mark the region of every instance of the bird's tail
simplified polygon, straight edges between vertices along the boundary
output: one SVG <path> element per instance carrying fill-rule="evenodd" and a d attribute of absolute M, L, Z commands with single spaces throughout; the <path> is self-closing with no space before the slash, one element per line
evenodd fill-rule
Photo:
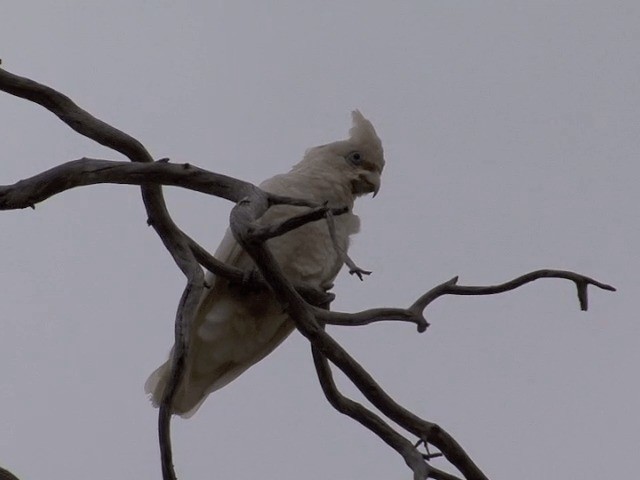
<path fill-rule="evenodd" d="M 149 395 L 152 403 L 155 408 L 159 407 L 168 379 L 170 372 L 170 359 L 154 371 L 147 379 L 144 386 L 145 393 Z"/>
<path fill-rule="evenodd" d="M 236 373 L 236 370 L 231 368 L 233 364 L 226 364 L 216 376 L 219 380 L 213 383 L 208 379 L 202 379 L 192 376 L 188 367 L 184 374 L 184 378 L 174 396 L 172 404 L 172 413 L 180 416 L 183 418 L 189 418 L 195 414 L 210 393 L 224 386 L 237 377 L 244 368 Z M 161 402 L 171 374 L 171 369 L 172 357 L 170 356 L 168 360 L 154 371 L 147 379 L 144 386 L 145 391 L 149 396 L 154 407 L 158 408 Z"/>
<path fill-rule="evenodd" d="M 172 413 L 185 418 L 191 417 L 199 408 L 209 394 L 227 385 L 250 367 L 261 360 L 277 347 L 294 329 L 293 323 L 287 320 L 286 316 L 280 314 L 271 328 L 270 335 L 264 340 L 250 342 L 248 347 L 243 345 L 242 332 L 233 333 L 221 342 L 210 344 L 203 342 L 194 341 L 190 348 L 192 353 L 187 358 L 181 382 L 172 400 Z M 153 405 L 159 407 L 171 375 L 172 352 L 168 360 L 151 374 L 145 384 L 145 392 L 150 395 Z M 241 359 L 226 358 L 222 360 L 207 355 L 216 348 L 229 349 L 229 344 L 242 354 Z M 225 355 L 224 349 L 218 356 Z"/>

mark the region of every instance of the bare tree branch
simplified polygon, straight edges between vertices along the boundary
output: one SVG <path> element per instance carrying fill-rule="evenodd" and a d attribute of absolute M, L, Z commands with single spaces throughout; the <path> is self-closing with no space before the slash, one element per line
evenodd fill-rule
<path fill-rule="evenodd" d="M 405 461 L 414 474 L 414 480 L 422 480 L 429 477 L 432 469 L 424 460 L 412 443 L 392 429 L 385 421 L 362 405 L 342 395 L 335 384 L 327 358 L 316 348 L 312 346 L 312 353 L 315 366 L 322 389 L 329 403 L 339 412 L 352 418 L 373 432 L 388 445 L 402 455 Z"/>
<path fill-rule="evenodd" d="M 421 480 L 429 477 L 436 478 L 431 474 L 438 471 L 427 464 L 414 445 L 388 425 L 383 419 L 362 405 L 348 398 L 340 393 L 334 380 L 328 360 L 313 344 L 311 348 L 315 367 L 322 390 L 330 404 L 339 412 L 352 418 L 370 430 L 401 455 L 414 474 L 414 480 Z M 328 310 L 331 302 L 317 307 Z"/>
<path fill-rule="evenodd" d="M 347 207 L 332 209 L 326 206 L 312 208 L 312 209 L 273 225 L 253 226 L 252 236 L 253 240 L 260 243 L 272 238 L 282 235 L 301 226 L 311 222 L 323 219 L 329 215 L 338 215 L 349 212 Z"/>
<path fill-rule="evenodd" d="M 376 308 L 354 313 L 327 311 L 320 309 L 314 311 L 318 320 L 327 325 L 344 326 L 362 326 L 385 321 L 407 322 L 416 324 L 419 332 L 424 332 L 430 324 L 423 318 L 422 313 L 417 314 L 408 309 L 396 308 Z"/>
<path fill-rule="evenodd" d="M 10 185 L 0 185 L 0 210 L 8 210 L 32 207 L 55 195 L 76 187 L 107 183 L 137 185 L 158 184 L 176 186 L 223 198 L 235 202 L 241 200 L 246 193 L 258 190 L 252 184 L 230 177 L 212 172 L 187 164 L 172 164 L 162 161 L 151 163 L 136 163 L 84 158 L 64 163 L 38 174 Z M 263 227 L 267 236 L 277 236 L 304 223 L 323 217 L 327 207 L 319 207 L 311 202 L 274 195 L 262 192 L 269 197 L 269 205 L 279 205 L 283 204 L 310 207 L 314 209 L 286 222 L 280 227 L 270 225 Z M 236 283 L 247 283 L 246 272 L 220 262 L 191 238 L 183 235 L 197 262 L 210 271 Z M 326 293 L 302 284 L 295 287 L 309 303 L 316 305 L 326 301 Z M 267 284 L 250 278 L 248 288 L 255 290 L 262 290 L 268 288 Z M 342 214 L 347 209 L 333 209 L 334 216 Z"/>
<path fill-rule="evenodd" d="M 314 313 L 318 319 L 327 325 L 352 326 L 359 326 L 384 321 L 401 321 L 415 323 L 419 332 L 424 332 L 429 325 L 424 316 L 424 311 L 426 307 L 438 298 L 445 295 L 491 295 L 513 290 L 533 281 L 544 278 L 557 278 L 570 280 L 576 284 L 581 310 L 586 311 L 588 306 L 587 291 L 587 286 L 592 285 L 607 291 L 616 291 L 615 287 L 574 272 L 560 270 L 544 269 L 528 273 L 510 281 L 498 285 L 488 286 L 465 286 L 457 284 L 458 277 L 453 278 L 431 289 L 423 295 L 407 309 L 389 308 L 383 308 L 371 309 L 355 313 L 336 312 L 317 308 Z"/>
<path fill-rule="evenodd" d="M 189 344 L 190 325 L 205 287 L 202 266 L 232 282 L 259 288 L 270 288 L 303 335 L 311 342 L 314 361 L 323 391 L 334 408 L 359 422 L 401 454 L 413 472 L 414 480 L 426 479 L 457 480 L 455 476 L 431 466 L 429 462 L 439 454 L 421 453 L 417 447 L 433 445 L 468 480 L 483 480 L 487 478 L 458 443 L 442 428 L 417 416 L 394 401 L 375 381 L 323 328 L 327 324 L 348 326 L 365 325 L 380 321 L 402 321 L 416 324 L 420 333 L 429 327 L 423 312 L 431 302 L 444 295 L 487 295 L 505 292 L 541 278 L 562 278 L 575 282 L 581 308 L 587 310 L 587 286 L 592 285 L 614 292 L 613 287 L 576 273 L 559 270 L 538 270 L 496 286 L 462 286 L 457 284 L 457 277 L 430 289 L 408 308 L 378 308 L 352 314 L 324 311 L 334 296 L 305 286 L 293 286 L 286 278 L 265 244 L 266 240 L 290 231 L 312 221 L 326 218 L 338 253 L 350 270 L 361 278 L 367 272 L 359 268 L 336 243 L 332 216 L 343 213 L 346 209 L 332 209 L 304 200 L 271 195 L 249 183 L 185 164 L 170 164 L 165 159 L 155 162 L 139 141 L 87 113 L 67 97 L 49 87 L 0 69 L 0 89 L 44 106 L 77 132 L 126 156 L 132 163 L 92 159 L 82 159 L 63 164 L 12 185 L 0 186 L 0 210 L 33 207 L 39 202 L 71 188 L 100 183 L 140 184 L 149 224 L 153 227 L 187 280 L 175 317 L 175 344 L 171 374 L 160 405 L 158 424 L 163 480 L 176 480 L 172 457 L 170 431 L 173 398 L 181 380 Z M 168 214 L 160 184 L 172 185 L 222 197 L 237 204 L 231 211 L 230 227 L 236 239 L 253 259 L 262 278 L 248 278 L 247 273 L 221 263 L 178 228 Z M 385 417 L 419 440 L 415 445 L 391 427 L 385 419 L 340 393 L 333 380 L 329 362 L 337 366 Z M 259 225 L 255 222 L 272 206 L 281 204 L 303 206 L 311 209 L 275 225 Z"/>
<path fill-rule="evenodd" d="M 37 204 L 64 191 L 83 186 L 108 183 L 119 184 L 142 185 L 165 184 L 190 189 L 236 202 L 255 187 L 249 183 L 226 176 L 207 171 L 188 164 L 175 164 L 163 162 L 143 163 L 120 162 L 88 158 L 83 158 L 64 163 L 31 177 L 20 181 L 12 185 L 0 186 L 0 209 L 5 210 L 33 207 Z"/>
<path fill-rule="evenodd" d="M 458 276 L 435 287 L 426 293 L 415 302 L 410 308 L 411 311 L 422 311 L 433 301 L 443 295 L 489 295 L 501 293 L 515 289 L 523 285 L 542 278 L 557 278 L 566 279 L 574 282 L 577 288 L 580 306 L 581 310 L 585 311 L 588 309 L 587 290 L 587 285 L 593 285 L 601 289 L 609 291 L 616 291 L 615 287 L 598 281 L 586 276 L 569 271 L 547 269 L 543 269 L 528 273 L 517 278 L 499 285 L 489 286 L 462 286 L 457 284 Z"/>
<path fill-rule="evenodd" d="M 159 416 L 159 435 L 161 439 L 161 447 L 163 474 L 164 480 L 175 480 L 169 437 L 169 421 L 172 399 L 181 378 L 188 337 L 188 326 L 195 313 L 202 292 L 204 281 L 204 275 L 189 246 L 186 236 L 173 222 L 168 212 L 160 185 L 150 184 L 141 186 L 143 200 L 148 216 L 148 222 L 155 230 L 178 266 L 187 278 L 187 283 L 176 313 L 175 330 L 175 352 L 172 373 L 163 398 Z M 13 95 L 30 100 L 41 105 L 53 113 L 75 131 L 103 145 L 121 153 L 133 162 L 152 163 L 153 159 L 143 145 L 136 139 L 96 118 L 78 106 L 68 97 L 49 87 L 0 69 L 0 89 Z M 167 445 L 162 445 L 162 438 L 167 439 Z"/>
<path fill-rule="evenodd" d="M 234 207 L 231 214 L 231 229 L 236 239 L 253 259 L 265 279 L 271 286 L 276 297 L 286 310 L 298 329 L 320 353 L 341 369 L 360 391 L 387 417 L 418 437 L 436 446 L 451 463 L 469 480 L 483 480 L 487 478 L 456 441 L 439 426 L 421 419 L 398 404 L 382 390 L 366 370 L 359 365 L 333 338 L 326 333 L 321 325 L 316 319 L 311 307 L 302 299 L 284 276 L 278 264 L 264 244 L 256 243 L 251 237 L 251 225 L 253 220 L 264 213 L 265 205 L 258 201 L 245 200 Z M 363 424 L 369 420 L 362 419 Z"/>

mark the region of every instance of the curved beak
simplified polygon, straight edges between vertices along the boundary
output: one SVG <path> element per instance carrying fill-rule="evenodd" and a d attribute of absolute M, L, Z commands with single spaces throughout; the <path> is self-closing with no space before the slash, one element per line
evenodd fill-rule
<path fill-rule="evenodd" d="M 372 198 L 375 198 L 378 193 L 380 189 L 380 177 L 378 174 L 376 177 L 376 181 L 374 184 L 374 188 Z"/>
<path fill-rule="evenodd" d="M 366 189 L 367 193 L 373 193 L 374 198 L 378 193 L 380 189 L 381 181 L 381 177 L 379 173 L 375 171 L 367 171 L 366 173 L 362 174 L 360 178 L 362 179 L 363 183 L 365 183 L 367 187 Z"/>

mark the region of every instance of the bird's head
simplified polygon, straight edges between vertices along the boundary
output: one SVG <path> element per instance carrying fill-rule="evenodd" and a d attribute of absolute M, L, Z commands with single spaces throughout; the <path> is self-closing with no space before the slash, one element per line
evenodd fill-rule
<path fill-rule="evenodd" d="M 348 139 L 312 148 L 308 151 L 299 166 L 303 168 L 311 168 L 316 171 L 320 169 L 334 177 L 347 186 L 353 196 L 359 196 L 371 193 L 375 196 L 379 192 L 382 171 L 385 164 L 382 145 L 371 122 L 364 117 L 359 111 L 355 109 L 352 113 L 353 125 L 349 132 L 350 136 Z"/>

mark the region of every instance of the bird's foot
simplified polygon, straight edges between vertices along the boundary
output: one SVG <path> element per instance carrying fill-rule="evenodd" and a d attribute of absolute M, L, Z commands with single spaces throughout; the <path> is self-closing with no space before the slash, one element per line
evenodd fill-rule
<path fill-rule="evenodd" d="M 362 281 L 363 281 L 363 277 L 369 275 L 373 272 L 362 269 L 354 264 L 350 268 L 349 273 L 352 275 L 356 274 L 358 278 Z"/>

